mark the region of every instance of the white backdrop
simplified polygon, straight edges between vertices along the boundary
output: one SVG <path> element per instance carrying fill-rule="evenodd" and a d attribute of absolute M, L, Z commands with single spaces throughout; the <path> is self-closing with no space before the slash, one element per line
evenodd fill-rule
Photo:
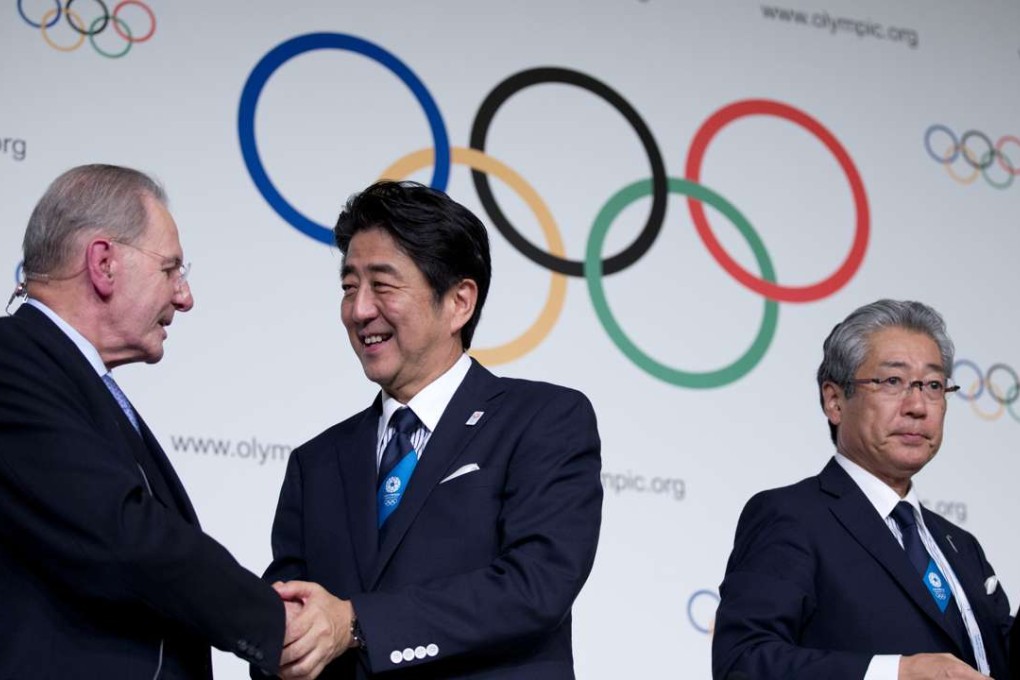
<path fill-rule="evenodd" d="M 269 530 L 288 449 L 367 405 L 373 395 L 339 325 L 338 253 L 293 224 L 332 225 L 341 203 L 406 154 L 440 145 L 436 180 L 431 162 L 410 177 L 440 183 L 491 226 L 494 284 L 475 342 L 495 372 L 568 384 L 588 393 L 600 417 L 606 489 L 603 533 L 595 569 L 575 608 L 575 662 L 580 679 L 662 676 L 708 679 L 711 620 L 738 513 L 751 493 L 815 474 L 832 452 L 813 381 L 824 336 L 850 309 L 879 297 L 918 298 L 943 311 L 957 345 L 963 395 L 951 398 L 944 449 L 917 481 L 922 499 L 980 537 L 1014 604 L 1020 599 L 1020 550 L 1013 529 L 1020 407 L 1017 403 L 1017 272 L 1020 151 L 1020 4 L 996 1 L 819 2 L 780 8 L 742 1 L 606 0 L 502 3 L 450 0 L 427 2 L 107 2 L 116 17 L 104 30 L 100 3 L 79 1 L 71 7 L 98 34 L 80 40 L 52 0 L 23 0 L 0 11 L 0 269 L 13 287 L 24 224 L 47 183 L 72 164 L 110 162 L 140 167 L 165 181 L 192 271 L 195 311 L 176 317 L 162 364 L 120 369 L 117 378 L 160 437 L 190 492 L 206 529 L 255 572 L 269 562 Z M 555 250 L 580 263 L 595 236 L 605 235 L 603 257 L 628 250 L 646 224 L 654 201 L 639 196 L 612 221 L 596 219 L 614 193 L 653 176 L 649 156 L 617 98 L 637 117 L 675 192 L 658 196 L 665 215 L 654 243 L 603 282 L 606 305 L 595 304 L 585 277 L 559 275 L 526 257 L 495 226 L 473 183 L 469 163 L 501 163 L 534 192 L 522 194 L 507 171 L 486 165 L 495 200 L 516 230 L 540 251 Z M 479 111 L 497 85 L 514 76 L 522 86 L 503 103 L 491 101 L 483 154 L 466 152 Z M 706 247 L 682 192 L 701 192 L 714 191 L 702 230 L 718 238 L 718 260 Z M 757 281 L 763 259 L 774 270 L 777 321 L 758 333 L 768 306 Z M 606 315 L 658 368 L 636 363 L 607 329 Z M 217 655 L 218 677 L 247 677 L 238 659 Z M 730 204 L 747 218 L 743 233 L 716 208 Z M 508 345 L 540 319 L 531 347 Z M 542 81 L 541 66 L 583 85 Z M 753 358 L 712 380 L 751 348 Z M 543 227 L 533 210 L 540 202 L 551 216 Z M 260 164 L 269 183 L 255 182 Z"/>

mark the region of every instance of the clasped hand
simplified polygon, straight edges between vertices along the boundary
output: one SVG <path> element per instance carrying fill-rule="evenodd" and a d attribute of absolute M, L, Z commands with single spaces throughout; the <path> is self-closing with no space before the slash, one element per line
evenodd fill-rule
<path fill-rule="evenodd" d="M 283 650 L 280 665 L 280 677 L 286 680 L 311 680 L 317 677 L 331 661 L 345 652 L 355 644 L 350 633 L 354 612 L 350 601 L 337 598 L 317 584 L 303 581 L 275 582 L 272 586 L 284 601 L 286 614 L 286 626 Z"/>

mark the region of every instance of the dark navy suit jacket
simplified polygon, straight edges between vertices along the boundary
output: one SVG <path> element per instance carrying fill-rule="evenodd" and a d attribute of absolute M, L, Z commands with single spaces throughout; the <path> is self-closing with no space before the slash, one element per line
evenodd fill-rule
<path fill-rule="evenodd" d="M 273 529 L 273 562 L 264 576 L 269 580 L 307 579 L 320 583 L 338 597 L 352 599 L 366 642 L 366 650 L 351 651 L 332 662 L 324 678 L 365 678 L 386 670 L 386 678 L 522 678 L 556 680 L 573 678 L 570 608 L 592 568 L 601 519 L 600 444 L 592 406 L 581 393 L 545 383 L 498 378 L 474 361 L 430 438 L 398 509 L 388 519 L 384 540 L 378 541 L 376 499 L 376 452 L 380 401 L 295 450 L 290 458 Z M 445 481 L 453 472 L 473 463 L 480 469 Z M 475 412 L 483 413 L 475 424 L 468 424 Z"/>
<path fill-rule="evenodd" d="M 748 680 L 795 679 L 862 680 L 873 655 L 945 652 L 965 659 L 970 652 L 955 638 L 904 551 L 862 491 L 833 458 L 820 474 L 791 486 L 759 493 L 746 504 L 738 524 L 734 546 L 721 587 L 713 645 L 713 674 L 716 679 L 741 678 Z M 985 583 L 994 573 L 975 537 L 935 513 L 922 509 L 924 522 L 950 564 L 967 597 L 980 628 L 993 677 L 997 680 L 1009 678 L 1006 640 L 1011 622 L 1007 597 L 1000 584 L 988 595 Z"/>
<path fill-rule="evenodd" d="M 23 304 L 14 315 L 0 320 L 0 678 L 152 678 L 159 661 L 160 640 L 164 641 L 161 678 L 211 679 L 210 642 L 273 671 L 278 667 L 285 618 L 280 600 L 266 584 L 238 564 L 225 549 L 201 531 L 193 508 L 169 461 L 140 416 L 140 437 L 100 378 L 71 340 L 37 308 Z"/>

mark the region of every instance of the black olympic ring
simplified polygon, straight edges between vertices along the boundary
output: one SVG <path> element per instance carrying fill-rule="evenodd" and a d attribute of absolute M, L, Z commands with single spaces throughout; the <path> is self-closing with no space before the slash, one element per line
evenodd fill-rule
<path fill-rule="evenodd" d="M 969 130 L 962 135 L 960 142 L 960 148 L 965 161 L 974 168 L 980 170 L 984 170 L 990 167 L 995 157 L 995 148 L 991 141 L 986 134 L 977 130 Z M 981 160 L 977 162 L 971 159 L 971 154 L 967 147 L 967 140 L 972 137 L 978 137 L 987 145 L 988 149 L 985 153 L 977 157 Z"/>
<path fill-rule="evenodd" d="M 1006 405 L 1014 403 L 1020 396 L 1020 377 L 1012 367 L 1003 363 L 996 363 L 989 368 L 986 374 L 985 381 L 989 393 L 998 403 Z M 1007 372 L 1013 380 L 1013 384 L 1005 397 L 1001 397 L 996 393 L 992 379 L 992 374 L 997 370 L 1002 370 Z"/>
<path fill-rule="evenodd" d="M 642 257 L 653 245 L 664 222 L 668 196 L 668 181 L 662 156 L 650 130 L 635 109 L 617 92 L 597 79 L 574 70 L 555 67 L 541 67 L 523 71 L 509 77 L 496 86 L 486 97 L 479 109 L 472 126 L 469 145 L 484 153 L 487 132 L 499 107 L 513 95 L 529 86 L 544 83 L 560 83 L 572 85 L 588 91 L 608 102 L 627 120 L 639 137 L 651 166 L 652 206 L 646 223 L 636 240 L 621 252 L 602 261 L 603 275 L 610 275 L 625 269 Z M 555 272 L 576 277 L 584 277 L 584 262 L 555 256 L 535 246 L 517 231 L 501 211 L 491 190 L 487 174 L 473 169 L 472 174 L 477 194 L 484 209 L 502 235 L 532 262 Z"/>
<path fill-rule="evenodd" d="M 93 36 L 102 32 L 107 26 L 111 16 L 103 0 L 95 0 L 103 10 L 103 17 L 101 23 L 98 28 L 91 28 L 87 31 L 79 28 L 71 18 L 70 8 L 75 0 L 67 0 L 64 10 L 65 15 L 70 26 L 78 33 L 85 36 Z"/>

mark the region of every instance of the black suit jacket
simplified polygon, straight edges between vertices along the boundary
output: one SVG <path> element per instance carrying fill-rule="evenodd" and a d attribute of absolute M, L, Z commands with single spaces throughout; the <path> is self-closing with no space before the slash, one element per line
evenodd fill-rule
<path fill-rule="evenodd" d="M 759 493 L 744 506 L 721 592 L 713 643 L 714 678 L 861 680 L 873 655 L 945 652 L 965 659 L 971 652 L 958 643 L 903 550 L 863 492 L 833 458 L 819 475 L 791 486 Z M 994 573 L 975 537 L 936 514 L 922 508 L 924 521 L 964 590 L 980 628 L 993 677 L 997 680 L 1009 679 L 1006 639 L 1011 621 L 1008 599 L 1001 585 L 986 593 L 986 582 Z"/>
<path fill-rule="evenodd" d="M 592 406 L 581 393 L 545 383 L 498 378 L 474 362 L 432 434 L 399 507 L 389 518 L 384 540 L 378 544 L 376 497 L 376 449 L 380 401 L 295 450 L 290 458 L 273 529 L 273 562 L 264 576 L 269 580 L 307 579 L 318 582 L 338 597 L 352 599 L 368 649 L 345 654 L 327 668 L 327 678 L 364 678 L 386 670 L 386 678 L 522 678 L 558 680 L 573 678 L 570 608 L 592 568 L 601 519 L 600 444 Z M 452 473 L 472 463 L 480 469 L 446 480 Z M 475 412 L 482 414 L 475 424 L 468 423 Z"/>
<path fill-rule="evenodd" d="M 100 378 L 72 341 L 39 310 L 23 304 L 13 316 L 0 319 L 0 646 L 0 678 L 153 678 L 163 643 L 161 678 L 211 678 L 209 642 L 273 671 L 278 666 L 283 637 L 283 606 L 269 586 L 241 567 L 222 546 L 201 531 L 194 510 L 172 466 L 140 416 L 141 436 L 132 426 Z"/>

